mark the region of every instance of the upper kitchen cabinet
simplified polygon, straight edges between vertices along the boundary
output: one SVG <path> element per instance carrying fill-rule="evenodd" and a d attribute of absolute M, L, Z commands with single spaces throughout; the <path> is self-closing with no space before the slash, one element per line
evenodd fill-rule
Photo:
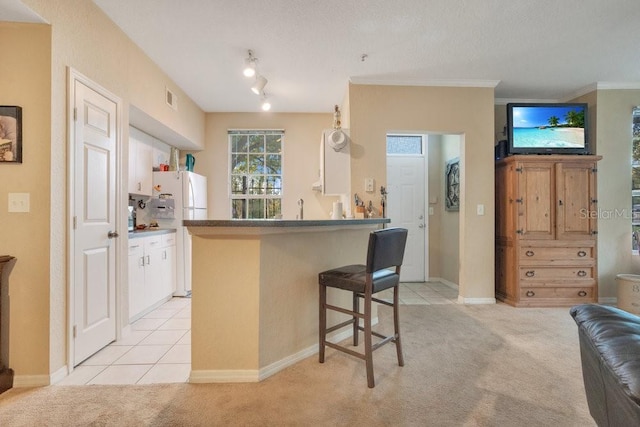
<path fill-rule="evenodd" d="M 133 194 L 147 196 L 152 196 L 153 148 L 153 137 L 133 127 L 129 127 L 129 170 L 128 193 Z"/>

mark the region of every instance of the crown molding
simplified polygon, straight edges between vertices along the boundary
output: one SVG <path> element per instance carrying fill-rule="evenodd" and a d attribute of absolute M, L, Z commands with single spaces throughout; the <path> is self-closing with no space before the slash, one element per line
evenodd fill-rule
<path fill-rule="evenodd" d="M 495 88 L 500 82 L 500 80 L 474 80 L 452 79 L 418 80 L 405 80 L 379 79 L 363 77 L 350 77 L 349 82 L 353 84 L 368 85 L 395 86 L 420 86 L 443 87 L 465 87 L 488 88 Z"/>

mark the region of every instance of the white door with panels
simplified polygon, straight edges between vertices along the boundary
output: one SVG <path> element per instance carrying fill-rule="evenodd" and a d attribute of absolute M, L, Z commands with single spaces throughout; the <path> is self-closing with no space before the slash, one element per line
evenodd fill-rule
<path fill-rule="evenodd" d="M 116 339 L 116 240 L 118 236 L 116 225 L 116 183 L 117 103 L 99 93 L 74 77 L 70 82 L 73 86 L 74 117 L 72 135 L 72 202 L 73 228 L 72 232 L 73 250 L 72 274 L 73 310 L 72 321 L 73 333 L 73 366 L 78 364 Z"/>
<path fill-rule="evenodd" d="M 402 227 L 408 229 L 408 234 L 404 259 L 401 272 L 401 278 L 403 282 L 424 282 L 428 276 L 427 270 L 428 262 L 426 240 L 428 233 L 428 218 L 425 212 L 425 202 L 426 198 L 425 185 L 425 160 L 423 156 L 387 156 L 387 216 L 391 219 L 390 227 Z"/>

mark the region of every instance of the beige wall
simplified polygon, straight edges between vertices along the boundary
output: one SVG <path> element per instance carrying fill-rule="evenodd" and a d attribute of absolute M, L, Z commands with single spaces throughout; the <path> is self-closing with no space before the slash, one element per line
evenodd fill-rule
<path fill-rule="evenodd" d="M 334 201 L 338 201 L 337 197 L 324 196 L 319 192 L 312 190 L 312 184 L 319 179 L 320 153 L 320 145 L 322 130 L 331 128 L 333 124 L 333 113 L 302 113 L 210 113 L 206 115 L 206 142 L 204 151 L 194 153 L 196 160 L 195 172 L 208 176 L 209 217 L 213 219 L 228 219 L 230 215 L 229 192 L 229 172 L 228 129 L 285 129 L 284 141 L 283 176 L 285 187 L 283 191 L 283 219 L 295 219 L 298 212 L 297 199 L 304 199 L 304 219 L 328 219 Z"/>
<path fill-rule="evenodd" d="M 50 116 L 51 88 L 50 76 L 51 38 L 51 29 L 48 25 L 8 23 L 2 22 L 0 26 L 0 50 L 3 54 L 3 66 L 0 90 L 3 105 L 16 105 L 22 107 L 23 119 L 23 164 L 0 164 L 0 223 L 2 227 L 0 242 L 0 255 L 11 255 L 18 258 L 10 277 L 10 343 L 9 366 L 18 373 L 47 374 L 49 369 L 48 353 L 49 343 L 49 271 L 50 198 L 51 126 Z M 7 213 L 8 193 L 30 193 L 30 213 Z"/>
<path fill-rule="evenodd" d="M 390 131 L 405 131 L 461 135 L 461 180 L 462 194 L 459 229 L 460 258 L 459 280 L 461 299 L 466 302 L 490 302 L 494 297 L 494 173 L 493 169 L 494 121 L 494 93 L 492 88 L 462 88 L 355 85 L 351 84 L 349 96 L 352 148 L 352 192 L 364 193 L 364 177 L 375 177 L 377 185 L 386 185 L 386 134 Z M 476 204 L 484 204 L 485 216 L 476 215 Z"/>
<path fill-rule="evenodd" d="M 597 127 L 591 129 L 596 141 L 597 153 L 604 157 L 598 164 L 598 207 L 601 213 L 598 222 L 598 256 L 599 294 L 600 298 L 611 298 L 616 297 L 615 275 L 621 273 L 629 273 L 640 274 L 640 257 L 631 253 L 631 227 L 630 223 L 631 193 L 631 168 L 630 163 L 632 142 L 632 109 L 640 104 L 640 90 L 597 90 L 597 103 L 594 110 Z M 615 214 L 616 210 L 627 214 Z"/>
<path fill-rule="evenodd" d="M 67 161 L 67 70 L 70 66 L 123 100 L 121 155 L 122 164 L 127 165 L 128 115 L 130 102 L 143 110 L 153 119 L 201 147 L 204 139 L 204 113 L 147 57 L 89 0 L 25 0 L 24 3 L 49 23 L 46 40 L 39 36 L 34 37 L 32 49 L 22 49 L 18 59 L 11 65 L 21 73 L 17 84 L 12 84 L 10 89 L 25 96 L 40 84 L 41 77 L 46 81 L 38 92 L 37 107 L 46 110 L 46 117 L 38 118 L 37 130 L 31 130 L 31 137 L 39 137 L 47 157 L 40 164 L 34 163 L 38 156 L 26 150 L 23 170 L 35 170 L 24 175 L 19 186 L 31 194 L 33 211 L 12 230 L 32 229 L 33 216 L 46 215 L 46 224 L 37 224 L 37 233 L 30 232 L 28 240 L 22 231 L 19 238 L 9 239 L 5 251 L 12 254 L 26 253 L 17 263 L 29 265 L 29 275 L 36 274 L 41 267 L 49 270 L 40 277 L 27 279 L 43 288 L 37 289 L 24 285 L 19 266 L 15 268 L 16 286 L 22 286 L 29 305 L 19 310 L 26 319 L 19 329 L 21 344 L 15 349 L 12 363 L 18 380 L 37 385 L 49 380 L 38 375 L 59 373 L 65 368 L 67 357 L 67 294 L 68 288 L 67 265 Z M 125 235 L 126 193 L 127 170 L 121 171 L 119 210 L 121 235 Z M 164 103 L 165 85 L 173 90 L 180 98 L 180 108 L 177 113 Z M 119 283 L 126 283 L 126 239 L 120 239 L 119 248 L 122 264 L 119 273 Z M 33 241 L 38 250 L 25 248 L 26 240 Z M 37 53 L 38 67 L 33 66 L 32 50 Z M 126 302 L 126 289 L 120 289 L 122 300 Z M 127 324 L 126 307 L 120 320 Z M 38 307 L 39 300 L 46 300 L 48 306 Z M 29 109 L 29 121 L 35 118 Z M 27 36 L 21 43 L 31 42 Z"/>

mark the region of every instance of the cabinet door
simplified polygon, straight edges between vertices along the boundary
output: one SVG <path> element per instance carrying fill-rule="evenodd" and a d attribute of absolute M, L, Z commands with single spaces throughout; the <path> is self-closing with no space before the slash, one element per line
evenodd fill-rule
<path fill-rule="evenodd" d="M 591 162 L 566 162 L 556 164 L 557 227 L 556 232 L 558 239 L 593 239 L 596 226 L 597 213 L 595 203 L 595 164 Z"/>
<path fill-rule="evenodd" d="M 137 129 L 130 127 L 129 138 L 129 176 L 128 187 L 129 193 L 150 196 L 152 195 L 153 149 L 153 138 Z"/>
<path fill-rule="evenodd" d="M 516 228 L 514 210 L 515 197 L 514 172 L 514 164 L 501 164 L 496 168 L 495 185 L 495 228 L 496 238 L 503 240 L 515 238 L 514 233 Z"/>
<path fill-rule="evenodd" d="M 145 272 L 145 276 L 146 308 L 150 307 L 159 301 L 162 297 L 163 265 L 163 250 L 161 236 L 150 236 L 145 238 L 145 257 L 146 261 Z"/>
<path fill-rule="evenodd" d="M 129 316 L 130 319 L 142 312 L 145 308 L 145 262 L 143 250 L 142 239 L 135 239 L 135 241 L 129 243 L 128 270 Z"/>
<path fill-rule="evenodd" d="M 174 293 L 176 288 L 176 269 L 175 246 L 168 246 L 163 248 L 162 271 L 163 269 L 162 288 L 162 294 L 161 298 L 164 298 Z"/>
<path fill-rule="evenodd" d="M 554 164 L 549 162 L 528 162 L 526 163 L 517 163 L 516 171 L 518 178 L 518 188 L 516 201 L 517 207 L 518 225 L 517 232 L 521 239 L 555 239 L 555 199 L 554 195 L 555 183 Z"/>

